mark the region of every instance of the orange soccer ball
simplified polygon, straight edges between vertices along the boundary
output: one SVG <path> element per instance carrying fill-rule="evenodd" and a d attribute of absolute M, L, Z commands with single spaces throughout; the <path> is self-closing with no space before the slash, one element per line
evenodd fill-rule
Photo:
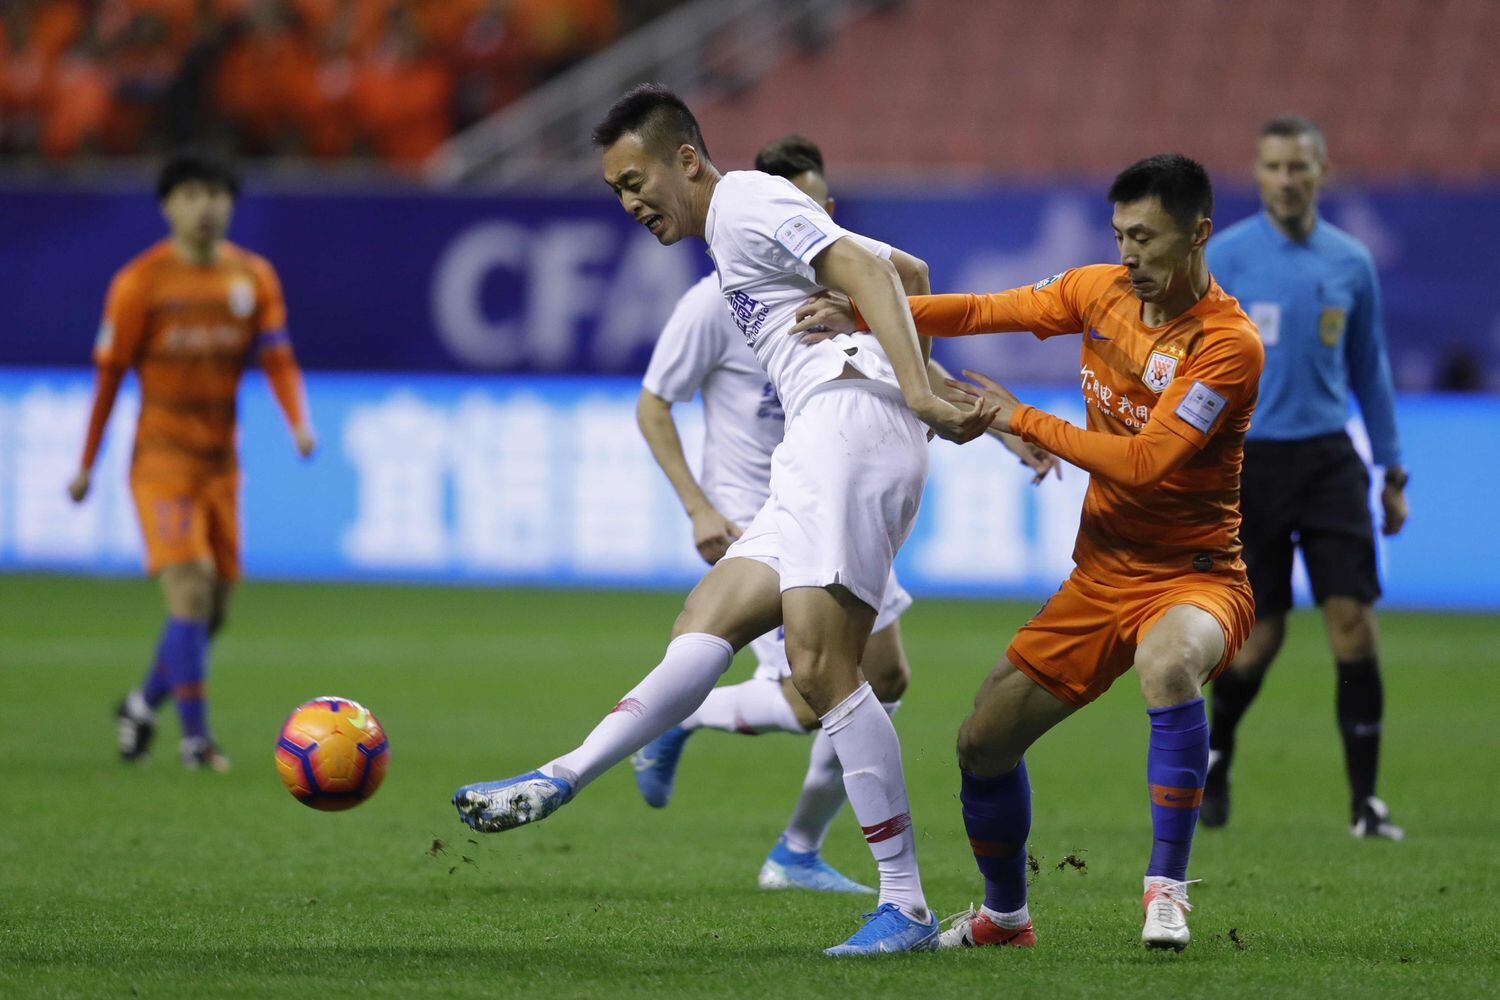
<path fill-rule="evenodd" d="M 347 698 L 321 697 L 297 707 L 283 725 L 276 745 L 275 758 L 279 776 L 290 793 L 304 804 L 326 812 L 350 809 L 374 794 L 383 782 L 389 757 L 387 736 L 380 722 L 365 707 Z"/>

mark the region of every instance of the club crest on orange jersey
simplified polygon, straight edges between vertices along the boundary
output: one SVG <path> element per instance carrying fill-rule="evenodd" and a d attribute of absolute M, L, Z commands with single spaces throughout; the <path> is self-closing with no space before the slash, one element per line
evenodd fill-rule
<path fill-rule="evenodd" d="M 255 289 L 253 283 L 246 277 L 235 277 L 228 284 L 228 303 L 231 314 L 238 319 L 248 318 L 255 309 Z"/>
<path fill-rule="evenodd" d="M 1144 384 L 1154 393 L 1159 394 L 1169 385 L 1173 378 L 1180 359 L 1170 354 L 1160 351 L 1153 351 L 1145 363 L 1141 377 Z"/>

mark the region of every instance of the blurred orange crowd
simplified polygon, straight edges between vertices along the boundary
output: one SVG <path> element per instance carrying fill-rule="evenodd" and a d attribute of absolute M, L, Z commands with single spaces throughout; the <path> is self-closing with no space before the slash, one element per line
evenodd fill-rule
<path fill-rule="evenodd" d="M 372 156 L 400 166 L 415 165 L 454 132 L 503 106 L 538 83 L 609 43 L 632 19 L 667 6 L 657 0 L 649 12 L 612 0 L 0 0 L 0 154 L 63 160 L 89 155 L 132 155 L 190 142 L 227 146 L 243 155 Z"/>

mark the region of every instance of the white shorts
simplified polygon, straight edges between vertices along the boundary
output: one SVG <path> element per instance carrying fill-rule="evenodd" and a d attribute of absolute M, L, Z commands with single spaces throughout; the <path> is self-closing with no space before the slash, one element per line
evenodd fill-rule
<path fill-rule="evenodd" d="M 758 679 L 767 679 L 779 682 L 792 676 L 785 648 L 784 629 L 778 628 L 752 641 L 749 647 L 758 662 L 753 676 Z M 893 571 L 888 580 L 881 606 L 872 629 L 872 634 L 881 632 L 895 624 L 913 604 L 913 598 L 900 584 Z"/>
<path fill-rule="evenodd" d="M 927 472 L 928 457 L 926 427 L 908 410 L 898 390 L 884 383 L 861 379 L 832 381 L 814 389 L 773 455 L 769 498 L 725 556 L 758 560 L 779 574 L 781 590 L 842 585 L 867 606 L 881 610 L 895 554 L 907 538 L 917 514 Z"/>

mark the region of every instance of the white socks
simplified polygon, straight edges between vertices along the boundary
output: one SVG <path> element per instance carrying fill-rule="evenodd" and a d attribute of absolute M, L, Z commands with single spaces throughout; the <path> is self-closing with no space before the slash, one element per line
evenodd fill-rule
<path fill-rule="evenodd" d="M 787 850 L 797 853 L 807 853 L 820 850 L 828 828 L 846 800 L 842 768 L 827 733 L 821 729 L 813 736 L 808 769 L 800 795 L 784 833 Z"/>
<path fill-rule="evenodd" d="M 822 726 L 842 765 L 847 795 L 877 864 L 880 878 L 880 904 L 894 903 L 908 916 L 925 922 L 929 917 L 917 867 L 915 843 L 901 761 L 899 742 L 890 719 L 877 701 L 868 683 L 864 683 L 822 718 Z"/>
<path fill-rule="evenodd" d="M 1028 907 L 1024 904 L 1019 910 L 1009 913 L 1003 913 L 992 909 L 985 905 L 981 905 L 980 912 L 986 916 L 999 927 L 1006 929 L 1018 929 L 1025 926 L 1030 920 Z"/>
<path fill-rule="evenodd" d="M 562 778 L 571 782 L 575 793 L 617 763 L 680 722 L 699 706 L 731 663 L 734 649 L 724 639 L 704 633 L 685 633 L 669 643 L 661 663 L 636 685 L 574 750 L 540 767 L 543 775 Z"/>
<path fill-rule="evenodd" d="M 783 835 L 788 849 L 798 854 L 820 851 L 829 827 L 847 799 L 841 766 L 826 732 L 820 728 L 814 735 L 809 757 L 809 765 L 802 790 Z M 887 715 L 893 716 L 901 704 L 896 702 L 881 704 Z"/>
<path fill-rule="evenodd" d="M 748 734 L 776 731 L 798 733 L 806 732 L 786 698 L 780 681 L 763 678 L 753 678 L 742 683 L 715 688 L 692 715 L 682 722 L 683 727 L 689 729 L 703 728 Z"/>

